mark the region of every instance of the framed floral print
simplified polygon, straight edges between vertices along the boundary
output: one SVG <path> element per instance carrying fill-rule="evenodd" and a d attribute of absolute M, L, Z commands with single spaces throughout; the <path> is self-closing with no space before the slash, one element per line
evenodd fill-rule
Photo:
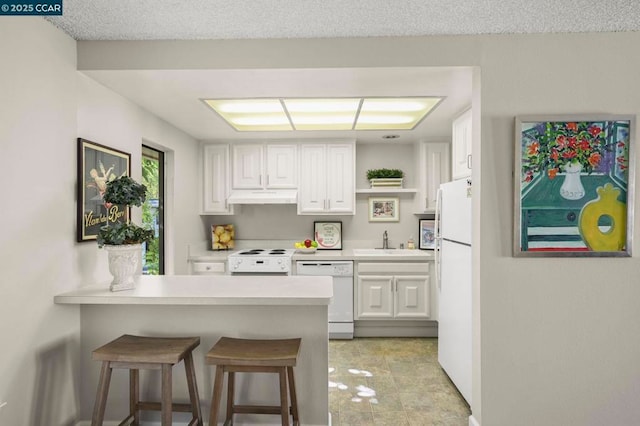
<path fill-rule="evenodd" d="M 77 242 L 96 240 L 98 230 L 107 223 L 122 222 L 129 222 L 129 212 L 128 207 L 108 204 L 104 202 L 103 195 L 106 189 L 106 184 L 117 177 L 130 174 L 130 154 L 80 138 L 78 142 L 77 219 Z"/>
<path fill-rule="evenodd" d="M 516 118 L 515 205 L 514 256 L 631 256 L 632 240 L 634 183 L 634 146 L 635 116 L 533 116 Z"/>

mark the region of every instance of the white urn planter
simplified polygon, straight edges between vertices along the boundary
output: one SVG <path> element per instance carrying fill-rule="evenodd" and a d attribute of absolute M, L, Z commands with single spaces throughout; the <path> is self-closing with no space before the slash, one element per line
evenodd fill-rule
<path fill-rule="evenodd" d="M 129 245 L 105 245 L 104 247 L 108 254 L 109 270 L 113 277 L 110 287 L 110 291 L 117 291 L 133 289 L 135 286 L 135 277 L 140 261 L 142 248 L 142 244 L 131 244 Z"/>

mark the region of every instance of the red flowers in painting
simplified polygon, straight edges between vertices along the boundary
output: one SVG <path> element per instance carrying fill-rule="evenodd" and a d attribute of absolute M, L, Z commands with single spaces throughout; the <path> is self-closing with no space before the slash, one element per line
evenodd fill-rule
<path fill-rule="evenodd" d="M 600 122 L 541 122 L 528 131 L 529 140 L 523 148 L 523 175 L 525 181 L 531 181 L 535 173 L 545 171 L 549 179 L 554 179 L 558 173 L 564 172 L 566 165 L 570 163 L 577 163 L 581 165 L 583 172 L 590 173 L 596 169 L 600 164 L 607 147 L 605 138 L 606 134 Z"/>

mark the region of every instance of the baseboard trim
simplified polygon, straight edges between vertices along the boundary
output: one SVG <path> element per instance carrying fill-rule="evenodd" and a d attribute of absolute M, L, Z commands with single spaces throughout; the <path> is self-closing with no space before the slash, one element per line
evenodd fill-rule
<path fill-rule="evenodd" d="M 377 320 L 361 320 L 355 322 L 354 337 L 438 337 L 438 331 L 437 322 L 433 321 L 416 321 L 394 320 L 389 321 Z"/>
<path fill-rule="evenodd" d="M 469 426 L 480 426 L 480 424 L 475 418 L 472 414 L 469 418 Z"/>

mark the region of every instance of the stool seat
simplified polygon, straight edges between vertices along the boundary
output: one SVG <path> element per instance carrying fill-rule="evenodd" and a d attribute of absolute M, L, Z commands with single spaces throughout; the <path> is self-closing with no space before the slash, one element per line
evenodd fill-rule
<path fill-rule="evenodd" d="M 101 347 L 93 351 L 92 356 L 92 360 L 103 361 L 138 363 L 142 363 L 175 364 L 184 359 L 185 355 L 190 352 L 200 344 L 200 337 L 183 337 L 173 338 L 157 337 L 135 336 L 125 334 Z"/>
<path fill-rule="evenodd" d="M 92 426 L 99 426 L 103 424 L 112 371 L 115 368 L 129 370 L 129 415 L 120 424 L 125 424 L 130 421 L 132 425 L 140 425 L 140 411 L 146 410 L 161 411 L 161 426 L 168 426 L 172 425 L 172 415 L 173 411 L 193 413 L 189 426 L 195 425 L 199 426 L 203 425 L 192 352 L 200 343 L 200 337 L 158 337 L 136 336 L 125 334 L 93 351 L 91 359 L 102 362 L 102 366 L 92 419 Z M 161 402 L 145 402 L 139 400 L 139 369 L 150 369 L 161 370 Z M 184 361 L 187 382 L 190 400 L 190 404 L 176 404 L 172 402 L 172 367 L 180 361 Z"/>
<path fill-rule="evenodd" d="M 268 366 L 295 366 L 297 361 L 301 340 L 301 338 L 272 340 L 262 340 L 242 339 L 222 337 L 206 355 L 206 362 L 210 364 Z"/>
<path fill-rule="evenodd" d="M 293 415 L 293 426 L 300 426 L 293 369 L 296 364 L 300 349 L 301 338 L 271 340 L 245 339 L 221 337 L 207 354 L 205 359 L 207 364 L 216 365 L 216 369 L 209 422 L 210 426 L 217 424 L 218 415 L 222 392 L 224 373 L 228 373 L 227 410 L 224 426 L 229 426 L 233 424 L 233 414 L 240 413 L 276 414 L 281 416 L 281 425 L 289 426 L 289 416 Z M 280 406 L 235 405 L 234 401 L 235 372 L 248 373 L 275 373 L 279 374 L 280 390 Z M 289 407 L 287 388 L 292 403 Z"/>

